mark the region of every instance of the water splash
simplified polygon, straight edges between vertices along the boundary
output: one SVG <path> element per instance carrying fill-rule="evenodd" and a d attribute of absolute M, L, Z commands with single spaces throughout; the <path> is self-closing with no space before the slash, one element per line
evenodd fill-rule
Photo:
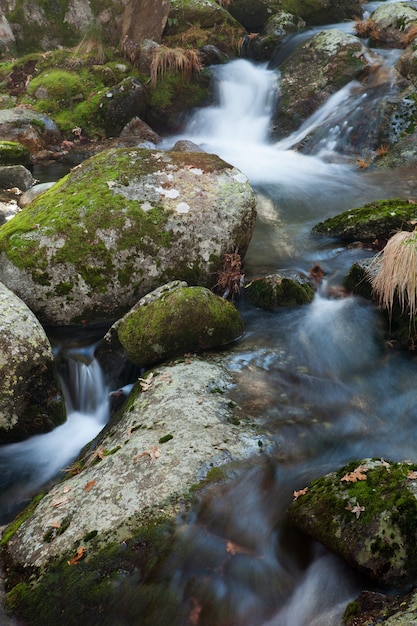
<path fill-rule="evenodd" d="M 92 357 L 92 347 L 87 353 L 80 353 L 80 358 L 76 358 L 76 353 L 61 361 L 61 368 L 67 369 L 62 384 L 67 410 L 67 421 L 48 433 L 34 436 L 22 442 L 0 446 L 0 484 L 1 488 L 0 505 L 0 523 L 7 523 L 26 502 L 46 483 L 70 465 L 83 446 L 94 439 L 108 420 L 109 414 L 108 395 L 99 365 Z"/>

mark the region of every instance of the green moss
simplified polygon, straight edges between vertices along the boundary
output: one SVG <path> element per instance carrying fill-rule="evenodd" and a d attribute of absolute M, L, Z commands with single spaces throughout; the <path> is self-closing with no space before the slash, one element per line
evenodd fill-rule
<path fill-rule="evenodd" d="M 24 146 L 18 142 L 6 141 L 0 141 L 0 166 L 19 165 L 28 165 L 30 162 L 30 153 L 28 149 Z"/>
<path fill-rule="evenodd" d="M 34 511 L 38 505 L 45 495 L 46 494 L 42 493 L 34 497 L 30 504 L 26 506 L 24 510 L 20 513 L 18 515 L 11 524 L 7 526 L 2 535 L 0 542 L 0 546 L 4 547 L 17 531 L 24 522 L 31 517 Z"/>
<path fill-rule="evenodd" d="M 362 612 L 362 608 L 360 602 L 356 600 L 351 602 L 347 605 L 342 618 L 343 625 L 344 624 L 347 626 L 350 624 L 351 620 Z"/>
<path fill-rule="evenodd" d="M 321 222 L 313 228 L 313 233 L 327 235 L 331 237 L 338 237 L 348 240 L 362 240 L 367 241 L 377 239 L 388 239 L 392 232 L 399 230 L 413 230 L 415 225 L 411 222 L 417 218 L 416 206 L 400 198 L 395 199 L 379 200 L 345 212 Z"/>
<path fill-rule="evenodd" d="M 310 285 L 306 282 L 276 275 L 272 275 L 264 278 L 252 281 L 246 288 L 246 295 L 250 303 L 268 310 L 273 310 L 282 306 L 296 306 L 310 303 L 314 297 L 314 291 Z"/>
<path fill-rule="evenodd" d="M 182 609 L 180 599 L 167 590 L 165 563 L 169 554 L 173 533 L 172 521 L 162 518 L 154 520 L 147 525 L 137 529 L 133 537 L 121 543 L 111 543 L 96 553 L 86 553 L 86 558 L 72 566 L 67 565 L 76 550 L 71 550 L 60 560 L 50 564 L 47 571 L 29 582 L 21 580 L 8 590 L 5 601 L 7 608 L 33 626 L 44 626 L 48 624 L 64 624 L 68 626 L 77 626 L 81 623 L 100 624 L 104 614 L 108 623 L 118 623 L 126 611 L 127 623 L 139 623 L 147 626 L 168 623 L 173 614 L 179 615 Z M 91 531 L 82 539 L 86 543 L 97 537 L 96 531 Z"/>
<path fill-rule="evenodd" d="M 173 435 L 169 434 L 164 436 L 159 439 L 159 444 L 162 444 L 167 442 L 173 439 Z"/>

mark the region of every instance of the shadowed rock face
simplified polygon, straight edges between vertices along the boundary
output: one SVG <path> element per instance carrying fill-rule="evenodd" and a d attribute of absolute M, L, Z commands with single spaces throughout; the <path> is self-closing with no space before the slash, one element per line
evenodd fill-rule
<path fill-rule="evenodd" d="M 90 322 L 118 318 L 147 293 L 171 280 L 185 280 L 191 285 L 212 286 L 223 255 L 236 250 L 243 258 L 250 241 L 255 221 L 255 197 L 246 177 L 239 171 L 216 156 L 203 153 L 171 153 L 140 149 L 118 149 L 104 152 L 84 162 L 67 176 L 39 197 L 0 229 L 0 279 L 23 299 L 43 322 L 55 324 L 78 323 L 83 320 Z"/>
<path fill-rule="evenodd" d="M 0 443 L 22 440 L 31 435 L 48 431 L 64 421 L 65 415 L 63 400 L 60 388 L 55 376 L 51 346 L 40 324 L 25 304 L 0 282 Z"/>

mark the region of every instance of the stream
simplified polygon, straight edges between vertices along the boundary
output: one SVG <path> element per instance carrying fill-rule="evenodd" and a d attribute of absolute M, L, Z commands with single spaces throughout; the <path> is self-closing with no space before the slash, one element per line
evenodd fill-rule
<path fill-rule="evenodd" d="M 291 528 L 284 515 L 294 490 L 302 489 L 308 482 L 357 458 L 376 457 L 392 461 L 416 459 L 417 415 L 417 363 L 413 355 L 392 350 L 385 342 L 380 311 L 357 297 L 329 298 L 320 290 L 311 305 L 271 313 L 247 305 L 243 297 L 238 304 L 245 323 L 245 336 L 220 356 L 225 364 L 235 372 L 240 384 L 232 393 L 237 403 L 270 434 L 257 459 L 230 483 L 213 489 L 179 525 L 178 536 L 165 567 L 171 590 L 184 599 L 185 615 L 151 623 L 169 626 L 185 626 L 193 614 L 200 626 L 340 626 L 345 605 L 363 589 L 375 588 L 336 557 Z M 349 130 L 358 115 L 371 117 L 375 98 L 386 97 L 392 87 L 388 77 L 385 91 L 366 92 L 353 81 L 336 94 L 295 133 L 279 142 L 270 140 L 269 129 L 274 101 L 279 95 L 279 65 L 271 69 L 242 59 L 212 69 L 218 92 L 217 105 L 196 111 L 181 136 L 166 138 L 163 147 L 168 148 L 179 139 L 188 139 L 239 168 L 249 178 L 257 197 L 258 222 L 245 261 L 246 281 L 262 274 L 294 269 L 307 275 L 312 265 L 319 264 L 326 273 L 325 288 L 337 288 L 353 262 L 372 253 L 362 248 L 344 247 L 334 240 L 312 236 L 310 228 L 323 219 L 375 199 L 401 196 L 409 199 L 417 197 L 417 182 L 405 172 L 369 172 L 358 169 L 349 147 Z M 70 343 L 55 343 L 57 355 L 64 349 L 68 363 L 63 374 L 69 420 L 51 433 L 0 448 L 0 521 L 6 524 L 26 499 L 69 464 L 87 442 L 94 438 L 108 419 L 107 393 L 90 344 L 73 350 Z M 133 608 L 135 579 L 126 577 L 120 581 L 120 601 L 114 614 L 103 618 L 103 624 L 135 626 L 143 623 Z M 307 156 L 293 148 L 317 127 L 320 139 Z M 394 64 L 396 55 L 383 55 L 387 70 Z M 353 33 L 353 23 L 344 24 L 339 27 Z M 379 2 L 370 2 L 364 9 L 374 10 Z M 225 542 L 232 546 L 225 556 Z M 230 550 L 239 554 L 230 560 Z"/>

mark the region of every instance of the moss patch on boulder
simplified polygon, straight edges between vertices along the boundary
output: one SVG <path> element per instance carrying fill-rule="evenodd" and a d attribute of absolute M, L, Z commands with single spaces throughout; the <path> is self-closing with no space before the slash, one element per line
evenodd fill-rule
<path fill-rule="evenodd" d="M 314 296 L 314 291 L 307 280 L 298 275 L 286 276 L 276 274 L 253 280 L 246 288 L 245 291 L 248 301 L 256 306 L 269 310 L 274 310 L 280 307 L 287 306 L 295 306 L 310 303 Z"/>
<path fill-rule="evenodd" d="M 28 149 L 20 143 L 16 142 L 4 141 L 0 141 L 0 166 L 18 165 L 22 165 L 26 166 L 30 164 L 30 154 Z"/>

